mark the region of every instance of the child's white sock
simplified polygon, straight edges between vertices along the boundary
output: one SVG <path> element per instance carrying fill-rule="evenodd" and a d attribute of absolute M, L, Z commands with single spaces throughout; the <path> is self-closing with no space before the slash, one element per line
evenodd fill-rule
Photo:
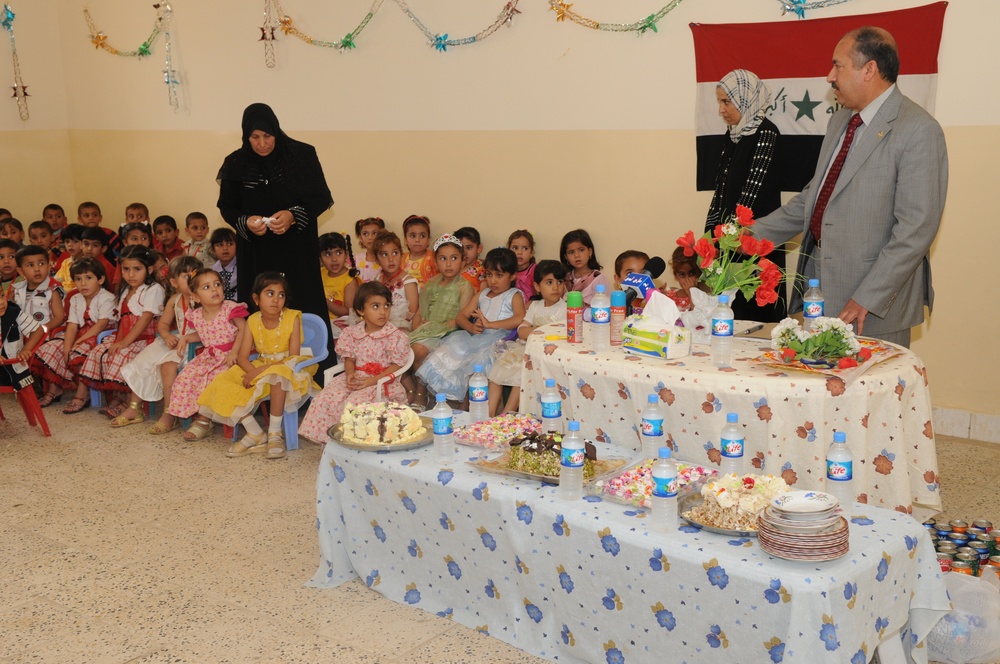
<path fill-rule="evenodd" d="M 282 429 L 282 421 L 283 417 L 280 413 L 279 415 L 271 414 L 268 430 L 269 434 L 272 433 L 281 433 Z"/>
<path fill-rule="evenodd" d="M 253 416 L 248 416 L 240 421 L 247 433 L 254 436 L 258 436 L 264 432 Z"/>

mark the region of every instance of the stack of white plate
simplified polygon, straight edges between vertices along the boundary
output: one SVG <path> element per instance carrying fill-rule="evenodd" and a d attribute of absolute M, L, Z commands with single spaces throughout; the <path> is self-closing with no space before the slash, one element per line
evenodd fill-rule
<path fill-rule="evenodd" d="M 761 549 L 773 556 L 789 560 L 812 561 L 829 561 L 845 555 L 849 549 L 849 534 L 848 523 L 842 516 L 837 498 L 828 493 L 816 491 L 794 491 L 777 495 L 758 517 L 758 535 Z"/>

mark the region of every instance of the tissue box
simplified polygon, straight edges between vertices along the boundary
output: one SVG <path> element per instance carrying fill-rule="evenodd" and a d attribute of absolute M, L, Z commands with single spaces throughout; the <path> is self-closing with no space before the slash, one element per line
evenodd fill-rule
<path fill-rule="evenodd" d="M 627 352 L 669 359 L 684 357 L 690 354 L 691 342 L 691 331 L 685 328 L 671 325 L 665 325 L 662 321 L 639 314 L 626 319 L 622 332 L 622 346 Z"/>

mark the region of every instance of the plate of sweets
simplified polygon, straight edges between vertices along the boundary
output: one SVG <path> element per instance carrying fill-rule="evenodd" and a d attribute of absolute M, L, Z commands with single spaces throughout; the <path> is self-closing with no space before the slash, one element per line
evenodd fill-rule
<path fill-rule="evenodd" d="M 651 470 L 656 460 L 646 459 L 629 466 L 610 478 L 598 480 L 591 485 L 591 493 L 624 505 L 647 508 L 651 508 L 652 480 Z M 687 463 L 677 462 L 679 491 L 695 489 L 716 476 L 718 471 Z"/>
<path fill-rule="evenodd" d="M 757 516 L 777 496 L 791 490 L 782 478 L 770 475 L 746 475 L 726 474 L 705 484 L 698 493 L 691 494 L 680 500 L 678 505 L 679 515 L 689 523 L 710 532 L 741 537 L 756 537 L 758 533 Z"/>
<path fill-rule="evenodd" d="M 484 471 L 505 476 L 540 481 L 555 484 L 559 483 L 561 453 L 563 435 L 556 432 L 536 433 L 516 437 L 508 443 L 506 450 L 498 456 L 467 462 Z M 596 446 L 589 439 L 585 444 L 584 483 L 601 478 L 619 469 L 630 461 L 624 454 L 608 445 L 603 445 L 599 454 Z"/>
<path fill-rule="evenodd" d="M 432 425 L 430 418 L 420 416 L 406 404 L 391 403 L 375 403 L 346 407 L 340 422 L 332 427 L 328 433 L 335 442 L 350 449 L 366 451 L 396 451 L 409 450 L 428 445 L 433 442 Z"/>
<path fill-rule="evenodd" d="M 516 437 L 538 433 L 541 429 L 541 421 L 527 414 L 512 413 L 505 414 L 455 429 L 454 436 L 457 443 L 464 445 L 492 450 L 506 449 L 509 442 Z"/>

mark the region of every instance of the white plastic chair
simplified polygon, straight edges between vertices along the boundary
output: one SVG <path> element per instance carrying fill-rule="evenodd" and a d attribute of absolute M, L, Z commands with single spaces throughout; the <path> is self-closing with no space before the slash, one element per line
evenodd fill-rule
<path fill-rule="evenodd" d="M 376 385 L 376 400 L 381 401 L 384 395 L 384 385 L 394 379 L 398 379 L 409 370 L 413 363 L 414 359 L 414 353 L 410 348 L 408 358 L 404 365 L 392 374 L 379 379 Z M 324 385 L 329 385 L 333 378 L 345 371 L 345 364 L 342 362 L 334 366 L 327 369 L 324 374 Z"/>

